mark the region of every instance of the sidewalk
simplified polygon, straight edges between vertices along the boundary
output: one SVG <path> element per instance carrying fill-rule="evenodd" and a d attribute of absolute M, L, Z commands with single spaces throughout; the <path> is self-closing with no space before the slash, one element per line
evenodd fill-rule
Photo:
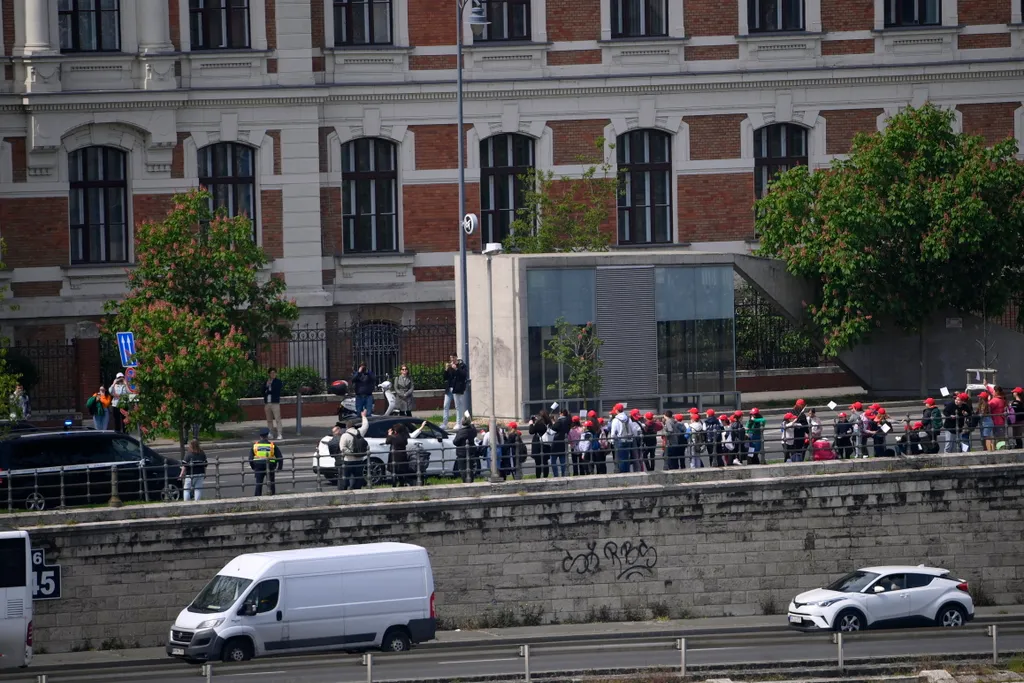
<path fill-rule="evenodd" d="M 784 615 L 743 617 L 717 617 L 641 622 L 614 622 L 583 624 L 567 624 L 485 630 L 439 631 L 434 641 L 419 646 L 420 650 L 474 647 L 514 646 L 530 644 L 549 644 L 590 639 L 601 640 L 651 638 L 670 638 L 686 636 L 756 633 L 790 632 Z M 179 663 L 166 655 L 163 647 L 36 655 L 31 668 L 36 671 L 83 670 L 115 666 L 129 667 Z M 1024 620 L 1024 606 L 977 607 L 977 620 L 986 623 Z"/>

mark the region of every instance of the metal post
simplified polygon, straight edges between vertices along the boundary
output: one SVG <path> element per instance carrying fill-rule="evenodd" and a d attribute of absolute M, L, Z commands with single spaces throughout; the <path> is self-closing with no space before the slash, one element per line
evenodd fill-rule
<path fill-rule="evenodd" d="M 844 661 L 843 636 L 842 632 L 833 633 L 833 643 L 837 644 L 838 654 L 838 663 L 839 671 L 842 672 L 845 670 Z"/>
<path fill-rule="evenodd" d="M 204 676 L 207 683 L 211 682 L 213 674 L 213 665 L 209 663 L 203 665 L 201 672 L 200 674 Z"/>
<path fill-rule="evenodd" d="M 460 255 L 460 290 L 462 349 L 462 360 L 466 363 L 467 373 L 470 366 L 468 332 L 468 287 L 467 264 L 467 236 L 462 226 L 462 220 L 466 213 L 464 139 L 463 67 L 463 11 L 466 2 L 472 0 L 461 0 L 456 3 L 457 37 L 457 101 L 458 127 L 457 131 L 458 141 L 457 151 L 458 155 L 458 199 L 459 207 L 458 224 Z M 465 409 L 472 413 L 471 385 L 468 381 L 465 393 Z M 458 422 L 463 418 L 460 414 L 456 421 Z"/>
<path fill-rule="evenodd" d="M 526 683 L 531 683 L 530 660 L 530 645 L 524 645 L 519 647 L 519 656 L 524 658 L 525 668 L 525 679 Z"/>
<path fill-rule="evenodd" d="M 687 650 L 685 637 L 676 640 L 676 648 L 680 650 L 680 677 L 686 677 L 686 658 Z"/>
<path fill-rule="evenodd" d="M 502 481 L 499 472 L 497 433 L 495 389 L 495 362 L 494 355 L 495 349 L 494 336 L 493 297 L 492 274 L 492 255 L 487 255 L 487 264 L 488 306 L 489 332 L 489 372 L 490 394 L 490 411 L 489 424 L 491 479 L 492 483 Z"/>
<path fill-rule="evenodd" d="M 47 683 L 47 675 L 45 674 L 40 674 L 36 676 L 36 683 Z"/>
<path fill-rule="evenodd" d="M 302 388 L 300 387 L 296 394 L 296 436 L 301 436 L 302 424 Z"/>
<path fill-rule="evenodd" d="M 119 497 L 118 484 L 118 469 L 116 465 L 112 465 L 111 468 L 111 496 L 108 502 L 108 507 L 115 508 L 119 508 L 124 505 Z"/>
<path fill-rule="evenodd" d="M 998 625 L 990 625 L 988 628 L 988 634 L 992 639 L 992 653 L 993 663 L 998 663 Z"/>
<path fill-rule="evenodd" d="M 365 665 L 367 673 L 367 683 L 373 683 L 373 674 L 372 670 L 373 664 L 373 653 L 365 653 L 363 656 L 363 664 Z"/>

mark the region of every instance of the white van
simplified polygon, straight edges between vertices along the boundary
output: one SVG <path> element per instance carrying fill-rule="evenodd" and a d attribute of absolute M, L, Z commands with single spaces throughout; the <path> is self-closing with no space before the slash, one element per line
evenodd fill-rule
<path fill-rule="evenodd" d="M 387 652 L 407 651 L 412 644 L 432 640 L 435 636 L 434 584 L 428 554 L 421 546 L 397 543 L 368 544 L 248 554 L 235 558 L 216 575 L 174 622 L 166 649 L 167 655 L 193 663 L 214 660 L 237 662 L 265 655 L 378 647 Z"/>

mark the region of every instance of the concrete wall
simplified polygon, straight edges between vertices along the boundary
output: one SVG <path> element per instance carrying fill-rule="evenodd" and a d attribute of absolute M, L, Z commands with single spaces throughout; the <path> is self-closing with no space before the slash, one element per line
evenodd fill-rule
<path fill-rule="evenodd" d="M 63 565 L 63 600 L 36 603 L 36 643 L 52 651 L 64 651 L 89 639 L 94 647 L 110 637 L 146 646 L 161 645 L 176 614 L 217 570 L 235 555 L 250 551 L 389 540 L 415 542 L 428 548 L 435 568 L 439 615 L 449 624 L 463 623 L 499 609 L 543 608 L 545 620 L 581 619 L 603 607 L 620 616 L 624 610 L 665 603 L 674 615 L 757 614 L 765 598 L 783 606 L 797 590 L 818 586 L 850 568 L 877 563 L 938 564 L 974 582 L 982 581 L 999 602 L 1010 603 L 1024 593 L 1024 453 L 1009 453 L 898 461 L 869 461 L 582 478 L 568 480 L 298 496 L 158 506 L 16 516 L 3 522 L 29 527 L 37 545 L 47 546 L 47 562 Z"/>

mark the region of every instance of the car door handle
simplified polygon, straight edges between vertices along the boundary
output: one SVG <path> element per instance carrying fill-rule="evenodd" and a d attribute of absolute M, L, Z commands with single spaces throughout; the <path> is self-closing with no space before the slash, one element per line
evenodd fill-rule
<path fill-rule="evenodd" d="M 283 620 L 283 614 L 280 610 L 276 612 L 276 620 L 279 622 Z"/>

